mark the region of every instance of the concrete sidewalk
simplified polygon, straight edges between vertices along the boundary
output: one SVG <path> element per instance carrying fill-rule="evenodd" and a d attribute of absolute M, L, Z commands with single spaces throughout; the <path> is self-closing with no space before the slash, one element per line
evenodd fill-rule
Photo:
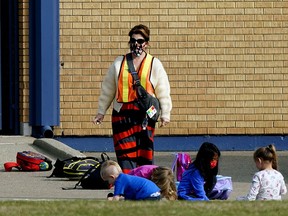
<path fill-rule="evenodd" d="M 0 176 L 1 180 L 0 189 L 0 200 L 31 199 L 105 199 L 107 194 L 113 190 L 86 190 L 82 189 L 62 190 L 62 187 L 67 188 L 73 188 L 77 181 L 73 181 L 63 178 L 47 178 L 53 171 L 39 172 L 21 172 L 17 170 L 10 172 L 5 172 L 4 167 L 4 162 L 16 161 L 16 155 L 18 151 L 23 151 L 28 150 L 38 152 L 43 154 L 52 160 L 54 165 L 56 158 L 65 159 L 74 156 L 89 156 L 100 157 L 101 152 L 81 152 L 71 148 L 63 143 L 53 139 L 36 139 L 31 137 L 15 136 L 0 136 L 0 146 L 1 150 L 0 165 Z M 233 191 L 228 200 L 235 200 L 236 197 L 244 195 L 248 192 L 253 174 L 257 171 L 252 156 L 254 152 L 248 151 L 228 151 L 223 152 L 219 162 L 220 166 L 219 175 L 232 176 L 233 186 Z M 174 155 L 173 152 L 159 152 L 155 151 L 155 164 L 165 166 L 171 167 Z M 286 180 L 288 177 L 288 167 L 285 165 L 288 164 L 288 152 L 279 150 L 278 154 L 280 170 Z M 107 152 L 110 158 L 115 160 L 115 152 Z M 191 150 L 190 155 L 194 158 L 197 152 Z M 288 197 L 284 195 L 283 199 L 287 199 Z"/>
<path fill-rule="evenodd" d="M 78 151 L 71 148 L 64 144 L 53 139 L 35 139 L 31 137 L 15 136 L 0 136 L 0 143 L 1 152 L 0 159 L 0 177 L 1 181 L 0 188 L 0 200 L 37 199 L 104 199 L 111 190 L 85 190 L 79 189 L 67 190 L 63 190 L 62 187 L 67 188 L 65 187 L 73 188 L 77 181 L 73 181 L 63 178 L 47 178 L 53 171 L 27 172 L 21 172 L 16 169 L 9 172 L 5 172 L 4 167 L 4 162 L 16 162 L 16 154 L 20 151 L 27 151 L 27 150 L 41 153 L 51 159 L 54 163 L 57 158 L 64 159 L 74 156 L 86 156 Z M 94 156 L 100 157 L 99 153 Z"/>

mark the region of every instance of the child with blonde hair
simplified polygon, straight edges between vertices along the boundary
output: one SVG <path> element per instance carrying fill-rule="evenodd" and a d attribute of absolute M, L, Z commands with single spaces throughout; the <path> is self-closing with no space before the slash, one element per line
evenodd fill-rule
<path fill-rule="evenodd" d="M 174 174 L 173 173 L 171 168 L 163 166 L 149 165 L 143 165 L 131 170 L 131 171 L 127 174 L 141 177 L 146 178 L 154 182 L 161 190 L 161 194 L 162 198 L 164 198 L 168 200 L 177 200 L 177 193 Z"/>
<path fill-rule="evenodd" d="M 109 184 L 114 185 L 114 192 L 112 200 L 119 200 L 123 197 L 126 200 L 160 200 L 161 196 L 160 189 L 155 183 L 147 179 L 122 173 L 122 170 L 117 162 L 111 160 L 107 160 L 101 165 L 101 169 L 100 174 L 103 180 L 109 182 Z"/>
<path fill-rule="evenodd" d="M 239 200 L 281 200 L 281 195 L 287 194 L 287 189 L 285 184 L 283 175 L 278 171 L 278 164 L 275 146 L 271 144 L 266 147 L 262 147 L 258 149 L 254 152 L 254 161 L 256 166 L 259 171 L 254 174 L 251 187 L 249 192 L 247 196 L 236 198 Z"/>

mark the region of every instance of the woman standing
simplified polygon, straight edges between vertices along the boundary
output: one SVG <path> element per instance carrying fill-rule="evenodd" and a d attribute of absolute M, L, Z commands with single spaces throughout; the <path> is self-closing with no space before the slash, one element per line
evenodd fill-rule
<path fill-rule="evenodd" d="M 160 60 L 147 53 L 147 48 L 149 44 L 150 31 L 147 26 L 140 24 L 132 28 L 129 33 L 130 40 L 129 41 L 130 53 L 126 55 L 117 57 L 110 67 L 107 74 L 104 79 L 98 105 L 98 113 L 94 119 L 95 124 L 101 123 L 107 110 L 113 101 L 112 124 L 114 148 L 116 153 L 117 160 L 124 173 L 128 173 L 132 169 L 142 165 L 148 165 L 153 164 L 154 148 L 154 132 L 156 122 L 149 118 L 145 118 L 140 110 L 136 101 L 137 99 L 133 78 L 129 71 L 127 57 L 132 57 L 133 63 L 142 85 L 148 93 L 158 98 L 161 107 L 160 122 L 160 127 L 167 125 L 170 121 L 170 114 L 172 107 L 172 103 L 170 95 L 170 84 L 165 70 Z"/>

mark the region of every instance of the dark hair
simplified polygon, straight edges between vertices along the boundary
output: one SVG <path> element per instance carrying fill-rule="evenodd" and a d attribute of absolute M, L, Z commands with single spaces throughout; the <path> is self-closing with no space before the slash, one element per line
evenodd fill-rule
<path fill-rule="evenodd" d="M 254 153 L 254 160 L 257 160 L 257 158 L 260 158 L 265 161 L 269 161 L 272 162 L 272 168 L 276 170 L 278 169 L 278 161 L 276 153 L 276 149 L 274 145 L 272 144 L 271 144 L 266 147 L 262 147 L 257 149 Z"/>
<path fill-rule="evenodd" d="M 133 34 L 141 34 L 144 38 L 147 43 L 149 41 L 150 31 L 148 27 L 142 24 L 140 24 L 135 26 L 130 30 L 129 35 L 130 39 L 131 38 Z"/>
<path fill-rule="evenodd" d="M 221 155 L 220 151 L 217 146 L 212 143 L 206 142 L 204 142 L 199 149 L 195 159 L 191 165 L 194 164 L 195 167 L 199 170 L 205 181 L 206 182 L 204 186 L 206 193 L 206 194 L 212 191 L 213 188 L 216 182 L 216 176 L 218 173 L 218 168 L 219 160 L 216 167 L 212 169 L 211 170 L 210 165 L 211 159 L 212 161 L 215 156 L 218 156 L 219 159 Z"/>

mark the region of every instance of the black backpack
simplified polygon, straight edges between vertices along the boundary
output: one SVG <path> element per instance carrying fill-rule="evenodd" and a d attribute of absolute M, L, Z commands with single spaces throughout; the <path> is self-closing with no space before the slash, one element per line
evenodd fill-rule
<path fill-rule="evenodd" d="M 61 160 L 57 159 L 54 165 L 54 169 L 52 173 L 48 178 L 53 177 L 61 177 L 61 178 L 65 177 L 71 179 L 80 179 L 91 167 L 96 165 L 100 163 L 98 158 L 93 157 L 74 157 L 63 160 Z"/>
<path fill-rule="evenodd" d="M 101 153 L 101 161 L 98 160 L 98 163 L 90 167 L 90 169 L 85 172 L 85 173 L 75 185 L 74 188 L 61 188 L 64 189 L 76 189 L 80 187 L 81 187 L 84 189 L 109 189 L 112 187 L 108 182 L 103 180 L 101 177 L 100 172 L 102 163 L 106 161 L 106 160 L 110 160 L 109 156 L 105 153 Z"/>

